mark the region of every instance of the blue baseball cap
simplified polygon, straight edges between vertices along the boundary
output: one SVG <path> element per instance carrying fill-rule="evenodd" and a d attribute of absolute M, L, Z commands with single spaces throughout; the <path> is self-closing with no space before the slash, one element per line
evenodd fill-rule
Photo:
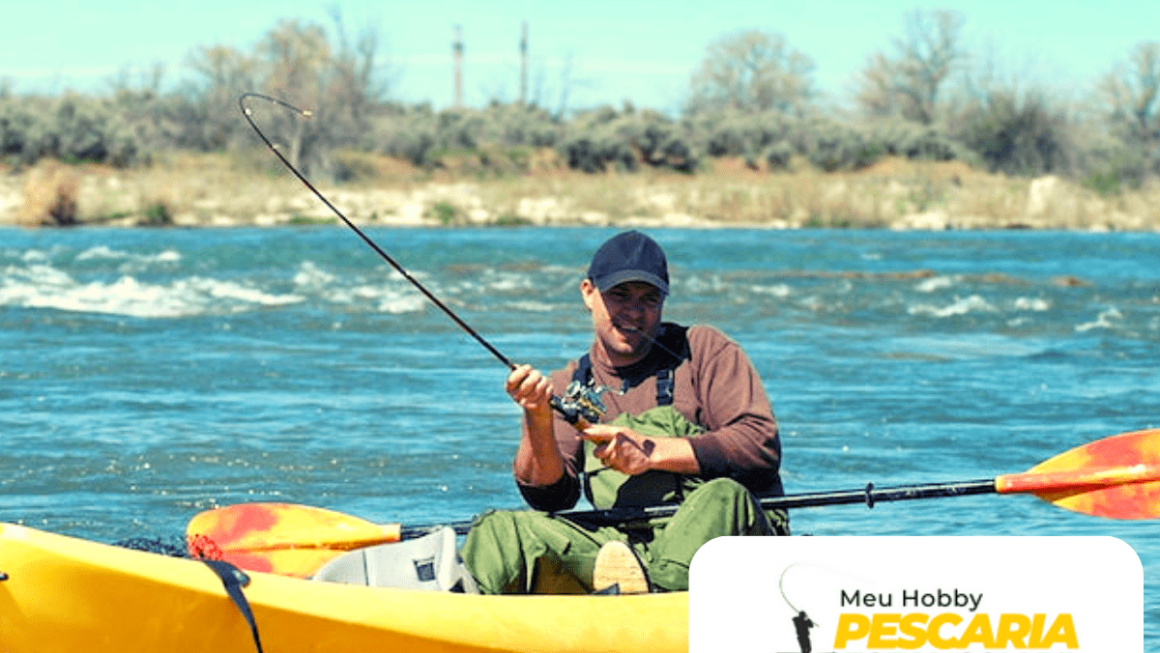
<path fill-rule="evenodd" d="M 601 293 L 623 283 L 634 281 L 647 283 L 655 287 L 667 296 L 669 289 L 669 281 L 666 257 L 660 246 L 647 235 L 635 230 L 621 233 L 605 242 L 595 253 L 588 270 L 588 277 Z"/>

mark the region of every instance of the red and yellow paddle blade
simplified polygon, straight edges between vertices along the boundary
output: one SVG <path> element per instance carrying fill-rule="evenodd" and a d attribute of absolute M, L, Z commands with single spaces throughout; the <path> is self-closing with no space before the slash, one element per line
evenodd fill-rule
<path fill-rule="evenodd" d="M 191 555 L 221 559 L 243 569 L 305 578 L 313 574 L 326 562 L 346 551 L 371 545 L 400 541 L 401 529 L 399 524 L 379 525 L 346 514 L 315 507 L 277 503 L 254 503 L 229 506 L 200 513 L 189 522 L 186 532 Z"/>
<path fill-rule="evenodd" d="M 999 476 L 994 481 L 998 493 L 1032 492 L 1044 500 L 1066 509 L 1095 516 L 1118 519 L 1151 519 L 1160 517 L 1160 429 L 1151 429 L 1108 437 L 1057 455 L 1024 473 Z"/>

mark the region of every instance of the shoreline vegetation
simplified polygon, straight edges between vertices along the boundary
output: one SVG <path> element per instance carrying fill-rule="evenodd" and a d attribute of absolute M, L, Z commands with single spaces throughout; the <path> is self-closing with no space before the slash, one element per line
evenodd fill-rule
<path fill-rule="evenodd" d="M 622 106 L 572 107 L 566 102 L 576 82 L 565 69 L 558 102 L 548 103 L 543 88 L 512 102 L 499 92 L 483 106 L 441 108 L 395 101 L 373 24 L 352 35 L 334 10 L 331 27 L 297 18 L 280 20 L 248 49 L 219 44 L 194 47 L 184 65 L 187 75 L 177 86 L 165 85 L 163 65 L 138 78 L 128 73 L 111 79 L 106 93 L 16 94 L 11 82 L 0 77 L 0 224 L 35 226 L 227 227 L 333 223 L 339 219 L 263 147 L 252 126 L 354 223 L 367 226 L 536 226 L 555 225 L 785 228 L 1160 230 L 1160 41 L 1139 42 L 1089 88 L 1063 95 L 998 74 L 994 58 L 970 52 L 961 39 L 965 16 L 948 10 L 915 10 L 904 15 L 901 34 L 868 58 L 842 98 L 826 96 L 815 85 L 813 60 L 779 33 L 751 29 L 727 34 L 709 44 L 675 116 L 625 100 Z"/>
<path fill-rule="evenodd" d="M 370 227 L 550 226 L 816 228 L 862 228 L 908 230 L 986 229 L 1039 229 L 1105 231 L 1160 231 L 1160 182 L 1106 195 L 1068 178 L 1054 175 L 1025 177 L 986 172 L 959 160 L 928 161 L 889 156 L 857 171 L 824 172 L 800 158 L 775 171 L 741 157 L 712 157 L 693 174 L 661 169 L 588 173 L 571 169 L 551 147 L 530 151 L 524 171 L 491 171 L 476 160 L 447 158 L 435 167 L 421 167 L 401 159 L 358 152 L 345 153 L 357 174 L 342 183 L 314 182 L 321 192 L 356 225 Z M 234 154 L 171 152 L 148 165 L 128 169 L 92 163 L 69 165 L 48 158 L 20 171 L 0 169 L 0 226 L 217 227 L 333 224 L 338 218 L 265 151 L 252 150 Z"/>

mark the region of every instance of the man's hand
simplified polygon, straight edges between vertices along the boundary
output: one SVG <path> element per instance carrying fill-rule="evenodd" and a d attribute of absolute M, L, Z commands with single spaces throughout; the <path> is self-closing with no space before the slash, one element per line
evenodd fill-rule
<path fill-rule="evenodd" d="M 593 454 L 606 466 L 629 475 L 636 475 L 652 469 L 651 457 L 656 448 L 656 441 L 631 429 L 613 425 L 600 424 L 590 426 L 583 431 L 580 437 L 596 444 Z"/>
<path fill-rule="evenodd" d="M 595 443 L 594 456 L 606 466 L 629 475 L 637 475 L 650 470 L 658 470 L 694 475 L 700 473 L 700 467 L 688 439 L 679 437 L 668 437 L 654 438 L 625 427 L 607 424 L 598 424 L 587 428 L 580 434 L 581 438 Z"/>
<path fill-rule="evenodd" d="M 552 411 L 549 403 L 553 389 L 550 379 L 529 365 L 519 365 L 512 370 L 505 383 L 505 390 L 516 404 L 524 409 L 524 429 L 517 452 L 514 467 L 517 478 L 525 484 L 537 486 L 550 485 L 561 479 L 565 472 L 564 463 L 554 437 Z"/>
<path fill-rule="evenodd" d="M 549 378 L 529 365 L 519 365 L 513 369 L 507 378 L 505 386 L 505 390 L 512 399 L 526 411 L 535 412 L 550 408 L 549 402 L 552 392 L 552 386 Z"/>

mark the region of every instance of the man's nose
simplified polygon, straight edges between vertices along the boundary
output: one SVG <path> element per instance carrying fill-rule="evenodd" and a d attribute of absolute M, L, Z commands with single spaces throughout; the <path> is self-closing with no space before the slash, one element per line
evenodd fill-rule
<path fill-rule="evenodd" d="M 623 312 L 627 313 L 633 316 L 639 316 L 644 314 L 646 310 L 644 302 L 639 299 L 629 299 L 623 303 L 622 308 Z"/>

